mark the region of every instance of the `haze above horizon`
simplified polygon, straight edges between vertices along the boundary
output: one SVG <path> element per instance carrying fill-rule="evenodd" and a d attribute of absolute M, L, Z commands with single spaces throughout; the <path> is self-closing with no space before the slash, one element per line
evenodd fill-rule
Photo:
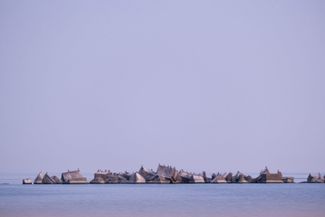
<path fill-rule="evenodd" d="M 79 168 L 83 171 L 93 172 L 99 169 L 110 169 L 114 171 L 137 170 L 141 165 L 155 169 L 158 163 L 171 165 L 191 171 L 229 171 L 258 172 L 267 165 L 271 171 L 304 172 L 324 172 L 325 133 L 325 1 L 56 1 L 16 1 L 2 0 L 0 7 L 0 172 L 62 171 Z"/>

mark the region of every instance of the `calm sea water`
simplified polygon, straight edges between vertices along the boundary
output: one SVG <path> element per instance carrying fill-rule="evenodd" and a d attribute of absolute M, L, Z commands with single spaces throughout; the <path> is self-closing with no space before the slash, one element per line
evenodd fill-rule
<path fill-rule="evenodd" d="M 226 184 L 222 185 L 204 184 L 189 185 L 182 184 L 178 185 L 28 185 L 0 185 L 0 217 L 27 216 L 117 216 L 185 216 L 325 216 L 325 184 Z"/>
<path fill-rule="evenodd" d="M 189 184 L 167 185 L 132 185 L 128 184 L 122 185 L 32 185 L 10 184 L 0 184 L 0 217 L 43 216 L 47 217 L 61 216 L 65 217 L 88 216 L 102 217 L 107 216 L 119 217 L 132 216 L 155 216 L 159 217 L 176 216 L 227 216 L 231 217 L 240 216 L 287 216 L 325 216 L 325 184 L 218 184 Z"/>

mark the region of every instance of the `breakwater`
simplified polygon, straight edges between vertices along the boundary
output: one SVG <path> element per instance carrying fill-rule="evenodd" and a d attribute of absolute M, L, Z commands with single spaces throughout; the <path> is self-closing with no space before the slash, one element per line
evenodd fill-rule
<path fill-rule="evenodd" d="M 25 184 L 180 184 L 184 183 L 188 184 L 203 183 L 217 184 L 238 183 L 294 183 L 294 177 L 284 176 L 279 170 L 273 173 L 266 167 L 261 171 L 257 177 L 253 177 L 240 172 L 234 173 L 231 172 L 227 173 L 214 173 L 210 176 L 207 176 L 205 172 L 199 173 L 188 172 L 184 170 L 177 170 L 175 167 L 162 165 L 158 165 L 156 171 L 142 167 L 138 171 L 130 173 L 128 172 L 116 173 L 109 170 L 99 170 L 94 173 L 94 178 L 89 182 L 81 173 L 79 169 L 70 171 L 63 172 L 60 177 L 56 176 L 52 176 L 47 173 L 39 172 L 34 180 L 30 178 L 23 179 L 22 183 Z M 310 173 L 304 182 L 309 183 L 325 183 L 325 177 L 320 174 L 312 175 Z"/>

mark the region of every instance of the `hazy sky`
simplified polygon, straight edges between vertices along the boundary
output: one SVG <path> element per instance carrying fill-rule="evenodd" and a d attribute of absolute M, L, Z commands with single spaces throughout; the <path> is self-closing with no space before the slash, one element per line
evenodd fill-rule
<path fill-rule="evenodd" d="M 86 172 L 109 168 L 115 171 L 136 170 L 142 165 L 155 169 L 158 163 L 169 164 L 192 171 L 258 171 L 266 165 L 272 170 L 279 169 L 290 172 L 325 171 L 325 1 L 134 1 L 28 1 L 0 0 L 0 172 L 12 171 L 16 172 L 45 170 L 55 172 L 78 168 Z"/>

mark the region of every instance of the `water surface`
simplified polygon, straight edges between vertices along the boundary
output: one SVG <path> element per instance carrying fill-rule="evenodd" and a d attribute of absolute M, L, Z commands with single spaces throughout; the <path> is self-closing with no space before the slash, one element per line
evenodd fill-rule
<path fill-rule="evenodd" d="M 29 185 L 9 184 L 0 186 L 0 217 L 41 216 L 99 216 L 114 216 L 118 217 L 131 216 L 220 216 L 288 216 L 324 216 L 325 210 L 325 184 L 202 184 L 150 185 L 134 185 L 130 184 L 110 185 Z"/>

